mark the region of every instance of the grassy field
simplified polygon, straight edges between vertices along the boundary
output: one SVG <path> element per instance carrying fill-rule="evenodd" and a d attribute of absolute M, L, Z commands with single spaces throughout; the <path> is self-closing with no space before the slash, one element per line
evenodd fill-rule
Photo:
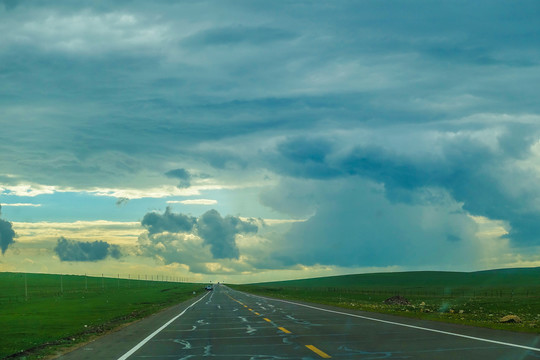
<path fill-rule="evenodd" d="M 147 281 L 94 277 L 38 274 L 0 273 L 0 358 L 22 358 L 31 359 L 40 358 L 57 351 L 61 348 L 85 341 L 125 323 L 141 318 L 159 310 L 193 297 L 193 290 L 199 294 L 204 289 L 201 284 L 154 281 Z"/>
<path fill-rule="evenodd" d="M 361 310 L 395 314 L 418 318 L 509 330 L 540 333 L 540 268 L 494 270 L 470 273 L 452 272 L 415 272 L 364 274 L 242 285 L 235 285 L 230 287 L 256 294 L 279 298 L 305 301 Z M 387 305 L 382 301 L 399 294 L 409 300 L 410 305 Z M 521 319 L 521 323 L 501 323 L 501 318 L 507 315 L 516 315 Z"/>

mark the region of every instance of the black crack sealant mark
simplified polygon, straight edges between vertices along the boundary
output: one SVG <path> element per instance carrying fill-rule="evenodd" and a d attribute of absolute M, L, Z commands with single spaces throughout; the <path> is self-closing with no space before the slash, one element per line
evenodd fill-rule
<path fill-rule="evenodd" d="M 361 350 L 356 349 L 352 349 L 346 346 L 341 346 L 337 349 L 339 350 L 347 352 L 347 356 L 351 354 L 358 355 L 369 356 L 362 359 L 404 359 L 412 357 L 401 354 L 401 352 L 382 351 L 380 352 L 372 352 Z M 338 354 L 335 356 L 339 356 Z"/>

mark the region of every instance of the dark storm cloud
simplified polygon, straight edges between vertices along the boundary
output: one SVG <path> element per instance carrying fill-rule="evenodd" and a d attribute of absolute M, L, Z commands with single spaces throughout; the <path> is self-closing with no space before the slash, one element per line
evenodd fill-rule
<path fill-rule="evenodd" d="M 297 264 L 311 265 L 315 264 L 364 267 L 389 265 L 412 266 L 420 263 L 426 266 L 465 266 L 476 261 L 482 255 L 474 241 L 477 226 L 455 202 L 441 194 L 439 200 L 431 203 L 424 202 L 395 204 L 389 201 L 381 187 L 364 180 L 351 178 L 345 178 L 325 181 L 312 180 L 307 182 L 310 186 L 306 185 L 306 180 L 292 180 L 279 186 L 281 190 L 296 193 L 299 199 L 304 195 L 302 205 L 309 208 L 317 207 L 316 213 L 306 221 L 294 223 L 282 240 L 276 240 L 268 252 L 268 257 L 288 267 Z"/>
<path fill-rule="evenodd" d="M 193 174 L 187 170 L 182 168 L 177 168 L 179 169 L 174 169 L 167 172 L 164 174 L 169 178 L 178 179 L 179 181 L 177 187 L 181 189 L 190 187 L 193 179 L 208 179 L 212 177 L 211 175 L 204 173 L 199 173 Z M 204 157 L 207 162 L 212 162 L 209 160 L 210 156 L 206 156 Z M 197 156 L 194 153 L 193 156 Z M 222 156 L 227 156 L 222 154 Z"/>
<path fill-rule="evenodd" d="M 153 234 L 165 232 L 170 232 L 174 233 L 181 232 L 190 232 L 195 224 L 196 222 L 196 218 L 186 215 L 180 213 L 178 214 L 173 213 L 170 207 L 167 207 L 163 214 L 152 212 L 146 214 L 141 222 L 141 225 L 148 229 L 149 234 Z"/>
<path fill-rule="evenodd" d="M 344 166 L 350 174 L 357 174 L 385 184 L 389 196 L 401 200 L 405 199 L 402 195 L 422 187 L 440 187 L 445 189 L 458 201 L 463 202 L 463 208 L 472 214 L 507 221 L 510 225 L 508 237 L 512 239 L 516 245 L 522 243 L 531 244 L 540 243 L 539 227 L 540 209 L 532 206 L 531 200 L 540 197 L 540 193 L 532 187 L 517 195 L 513 190 L 513 186 L 520 186 L 521 181 L 531 177 L 538 177 L 526 169 L 511 168 L 512 159 L 524 150 L 515 149 L 527 143 L 524 137 L 514 135 L 513 140 L 506 139 L 510 136 L 507 132 L 503 137 L 505 143 L 500 146 L 501 150 L 510 152 L 504 155 L 479 144 L 473 139 L 457 139 L 444 144 L 442 156 L 433 161 L 421 161 L 391 154 L 382 149 L 355 149 L 345 161 Z M 501 176 L 510 176 L 509 171 L 518 178 L 512 183 L 503 183 Z"/>
<path fill-rule="evenodd" d="M 75 189 L 116 188 L 145 190 L 156 186 L 156 179 L 181 160 L 192 173 L 182 168 L 170 172 L 182 189 L 193 184 L 198 173 L 210 172 L 216 185 L 250 186 L 261 172 L 274 180 L 293 178 L 304 182 L 294 189 L 311 189 L 306 193 L 278 186 L 261 195 L 261 200 L 283 213 L 317 218 L 293 227 L 315 235 L 317 227 L 332 229 L 337 220 L 326 208 L 325 200 L 335 202 L 334 213 L 354 214 L 345 192 L 334 198 L 316 196 L 337 181 L 356 183 L 368 180 L 384 187 L 384 198 L 396 206 L 411 206 L 408 211 L 420 211 L 430 202 L 416 194 L 432 187 L 449 195 L 471 214 L 507 221 L 514 245 L 537 244 L 540 199 L 537 143 L 540 133 L 538 86 L 540 82 L 538 36 L 540 29 L 538 2 L 477 1 L 439 2 L 413 1 L 388 3 L 381 1 L 355 2 L 205 2 L 133 1 L 125 2 L 19 2 L 4 0 L 0 6 L 0 61 L 2 68 L 0 107 L 0 169 L 11 177 L 0 178 L 0 186 L 36 183 Z M 151 237 L 164 232 L 195 232 L 197 219 L 168 211 L 163 214 L 147 214 L 143 221 Z M 446 234 L 442 239 L 463 239 L 444 243 L 465 244 L 467 237 L 441 225 Z M 215 246 L 215 255 L 236 256 L 237 250 L 227 239 L 223 249 Z M 208 217 L 210 222 L 228 229 L 226 218 Z M 380 229 L 393 229 L 393 218 L 386 218 Z M 352 220 L 338 225 L 359 232 Z M 210 227 L 205 242 L 213 247 Z M 345 187 L 356 194 L 362 189 Z"/>
<path fill-rule="evenodd" d="M 304 134 L 323 121 L 343 130 L 367 121 L 368 126 L 401 123 L 425 123 L 477 113 L 538 113 L 537 88 L 538 73 L 534 66 L 519 66 L 519 62 L 539 58 L 534 35 L 539 25 L 533 15 L 538 5 L 530 1 L 513 8 L 504 2 L 446 3 L 411 2 L 390 7 L 377 2 L 331 6 L 322 1 L 306 7 L 304 2 L 236 4 L 214 2 L 215 14 L 208 14 L 201 3 L 184 4 L 129 2 L 128 6 L 106 3 L 91 6 L 79 0 L 67 3 L 26 2 L 1 15 L 0 62 L 3 66 L 2 120 L 11 125 L 3 142 L 4 152 L 0 166 L 23 180 L 74 187 L 147 186 L 137 175 L 147 171 L 161 172 L 161 164 L 179 156 L 223 169 L 232 163 L 247 167 L 261 159 L 237 159 L 234 154 L 219 157 L 220 149 L 211 142 L 243 136 L 252 142 L 274 135 Z M 468 95 L 472 101 L 455 107 L 456 96 Z M 35 147 L 52 156 L 32 157 Z M 12 140 L 22 136 L 30 140 L 23 143 Z M 201 142 L 209 145 L 203 149 L 196 148 Z M 31 129 L 20 117 L 32 122 Z"/>
<path fill-rule="evenodd" d="M 276 146 L 278 157 L 270 156 L 270 166 L 280 173 L 299 178 L 326 180 L 359 176 L 383 184 L 389 200 L 406 203 L 418 200 L 414 195 L 417 190 L 424 188 L 443 188 L 455 199 L 463 203 L 463 208 L 472 214 L 494 219 L 507 221 L 510 225 L 508 237 L 516 244 L 540 244 L 539 228 L 540 210 L 534 199 L 540 198 L 540 190 L 531 185 L 530 179 L 540 177 L 532 168 L 516 166 L 516 161 L 526 161 L 533 156 L 532 148 L 540 136 L 540 127 L 530 123 L 502 123 L 494 127 L 489 123 L 478 123 L 465 126 L 435 129 L 439 141 L 433 142 L 433 130 L 426 129 L 424 134 L 403 128 L 403 134 L 392 134 L 388 141 L 377 141 L 377 137 L 385 136 L 385 131 L 371 130 L 374 139 L 336 141 L 335 136 L 321 137 L 306 136 L 288 139 Z M 279 200 L 263 196 L 263 200 L 270 204 Z M 395 141 L 403 142 L 403 146 L 395 145 Z M 513 191 L 516 186 L 521 188 L 520 192 Z M 411 152 L 410 148 L 418 148 Z"/>
<path fill-rule="evenodd" d="M 330 141 L 323 138 L 314 138 L 303 136 L 289 138 L 278 144 L 277 149 L 278 154 L 284 157 L 285 161 L 282 159 L 272 159 L 271 162 L 277 164 L 274 167 L 277 171 L 300 177 L 325 179 L 335 177 L 341 174 L 342 170 L 331 165 L 327 161 L 326 157 L 331 154 L 334 148 Z"/>
<path fill-rule="evenodd" d="M 20 1 L 18 0 L 1 0 L 0 3 L 3 4 L 8 11 L 11 10 L 15 9 L 19 4 Z"/>
<path fill-rule="evenodd" d="M 93 262 L 103 260 L 109 256 L 117 259 L 122 256 L 119 246 L 110 244 L 103 241 L 85 242 L 81 242 L 67 239 L 61 236 L 57 241 L 57 244 L 54 249 L 55 252 L 62 261 Z"/>
<path fill-rule="evenodd" d="M 4 254 L 10 245 L 14 243 L 14 239 L 16 235 L 15 231 L 13 229 L 12 224 L 11 222 L 0 219 L 0 248 L 2 252 L 2 254 Z M 0 217 L 1 215 L 1 204 L 0 206 Z"/>
<path fill-rule="evenodd" d="M 237 217 L 228 215 L 224 218 L 215 210 L 209 210 L 200 217 L 197 221 L 197 234 L 204 240 L 204 244 L 209 245 L 212 253 L 215 259 L 232 258 L 239 259 L 239 252 L 235 240 L 236 234 L 245 234 L 256 233 L 258 229 L 257 225 L 242 220 Z"/>
<path fill-rule="evenodd" d="M 181 168 L 177 169 L 171 170 L 165 173 L 166 176 L 170 178 L 174 178 L 180 180 L 179 184 L 177 186 L 180 188 L 186 188 L 190 187 L 192 175 L 190 174 L 188 170 Z"/>

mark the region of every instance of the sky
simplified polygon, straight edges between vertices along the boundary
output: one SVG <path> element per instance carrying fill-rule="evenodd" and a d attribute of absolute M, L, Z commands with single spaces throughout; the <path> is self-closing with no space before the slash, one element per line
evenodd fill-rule
<path fill-rule="evenodd" d="M 235 1 L 0 1 L 0 271 L 81 274 L 129 277 L 156 276 L 195 281 L 251 282 L 370 272 L 425 270 L 471 271 L 496 268 L 540 266 L 540 29 L 538 1 Z"/>

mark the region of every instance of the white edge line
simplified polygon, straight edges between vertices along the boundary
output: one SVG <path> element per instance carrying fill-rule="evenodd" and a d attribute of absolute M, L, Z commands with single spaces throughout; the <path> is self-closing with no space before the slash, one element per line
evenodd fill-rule
<path fill-rule="evenodd" d="M 438 333 L 481 341 L 491 343 L 513 347 L 520 348 L 533 351 L 539 351 L 540 353 L 540 348 L 536 348 L 522 345 L 504 342 L 482 338 L 455 333 L 439 330 L 427 328 L 401 323 L 384 320 L 353 314 L 337 311 L 325 309 L 303 304 L 293 302 L 284 300 L 269 298 L 256 295 L 252 295 L 254 296 L 270 300 L 278 301 L 295 305 L 305 307 L 322 311 L 344 315 L 379 322 L 400 326 Z"/>
<path fill-rule="evenodd" d="M 208 294 L 207 292 L 205 295 L 182 311 L 182 312 L 167 322 L 155 331 L 140 342 L 136 345 L 130 350 L 120 357 L 118 360 L 125 360 L 140 348 L 144 345 L 156 335 L 169 325 L 174 321 L 181 316 L 189 309 L 205 298 Z"/>

